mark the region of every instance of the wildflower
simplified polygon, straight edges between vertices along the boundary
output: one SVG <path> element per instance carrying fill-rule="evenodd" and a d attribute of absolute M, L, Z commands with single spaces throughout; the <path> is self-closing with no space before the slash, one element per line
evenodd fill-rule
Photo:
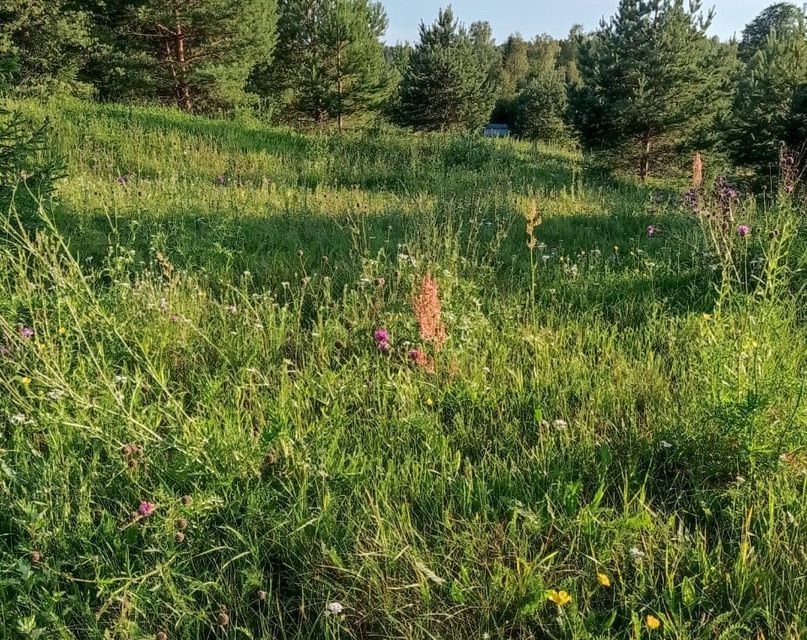
<path fill-rule="evenodd" d="M 441 319 L 441 302 L 439 296 L 437 281 L 427 274 L 422 280 L 419 293 L 411 304 L 419 325 L 421 339 L 434 345 L 439 349 L 446 340 L 446 331 Z"/>
<path fill-rule="evenodd" d="M 12 424 L 17 425 L 25 424 L 28 421 L 25 415 L 20 413 L 15 415 L 11 416 L 10 420 Z"/>
<path fill-rule="evenodd" d="M 178 315 L 174 314 L 170 317 L 171 322 L 177 323 L 178 321 L 179 323 L 180 318 Z"/>
<path fill-rule="evenodd" d="M 659 628 L 661 624 L 661 622 L 658 618 L 651 614 L 648 614 L 645 621 L 647 626 L 650 630 L 655 630 Z"/>
<path fill-rule="evenodd" d="M 175 534 L 175 541 L 180 544 L 184 542 L 185 538 L 185 534 L 184 533 L 180 531 Z"/>
<path fill-rule="evenodd" d="M 159 631 L 155 636 L 155 640 L 168 640 L 168 636 L 166 632 L 164 631 Z"/>
<path fill-rule="evenodd" d="M 189 495 L 183 495 L 181 499 L 182 504 L 185 506 L 189 506 L 192 502 L 192 497 Z"/>
<path fill-rule="evenodd" d="M 29 386 L 31 383 L 31 378 L 27 376 L 25 376 L 21 378 L 21 382 L 23 386 Z"/>
<path fill-rule="evenodd" d="M 337 616 L 343 613 L 343 605 L 336 601 L 327 604 L 325 610 L 326 615 Z"/>
<path fill-rule="evenodd" d="M 748 236 L 750 234 L 751 230 L 749 226 L 744 224 L 738 227 L 737 230 L 738 235 L 743 238 Z"/>
<path fill-rule="evenodd" d="M 572 599 L 570 595 L 564 590 L 559 591 L 552 589 L 547 592 L 547 598 L 559 607 L 562 607 L 570 603 Z"/>
<path fill-rule="evenodd" d="M 117 183 L 122 186 L 126 186 L 128 184 L 129 180 L 128 176 L 124 175 L 121 175 L 117 177 Z"/>
<path fill-rule="evenodd" d="M 223 175 L 218 175 L 216 178 L 216 184 L 220 186 L 222 186 L 226 184 L 226 177 Z"/>
<path fill-rule="evenodd" d="M 141 516 L 147 517 L 153 514 L 155 508 L 154 504 L 148 501 L 142 501 L 139 506 L 138 511 Z"/>
<path fill-rule="evenodd" d="M 63 335 L 62 336 L 66 334 L 66 329 L 63 327 L 59 327 L 58 331 L 59 335 Z"/>
<path fill-rule="evenodd" d="M 226 627 L 230 621 L 230 617 L 225 611 L 221 611 L 218 615 L 217 620 L 218 624 L 222 627 Z"/>
<path fill-rule="evenodd" d="M 784 188 L 785 193 L 790 194 L 792 194 L 794 191 L 794 185 L 792 184 L 786 184 Z"/>
<path fill-rule="evenodd" d="M 19 328 L 19 333 L 20 337 L 27 340 L 34 336 L 34 331 L 32 328 L 25 326 Z"/>
<path fill-rule="evenodd" d="M 611 582 L 609 578 L 606 574 L 598 572 L 597 575 L 597 579 L 600 585 L 604 587 L 611 587 Z"/>
<path fill-rule="evenodd" d="M 658 228 L 653 225 L 649 225 L 646 230 L 647 236 L 648 238 L 652 238 L 658 234 Z"/>
<path fill-rule="evenodd" d="M 374 338 L 376 343 L 380 343 L 389 342 L 389 334 L 386 329 L 380 328 L 382 329 L 377 329 L 374 333 Z"/>
<path fill-rule="evenodd" d="M 640 550 L 636 547 L 632 547 L 629 549 L 629 553 L 634 560 L 640 560 L 644 558 L 645 557 L 645 553 Z"/>
<path fill-rule="evenodd" d="M 672 444 L 666 441 L 661 441 L 660 445 L 661 445 L 662 448 L 667 449 L 671 448 L 674 446 Z"/>
<path fill-rule="evenodd" d="M 560 430 L 568 428 L 568 424 L 565 420 L 561 419 L 557 419 L 553 421 L 553 425 L 555 428 Z"/>
<path fill-rule="evenodd" d="M 62 390 L 58 389 L 54 389 L 47 393 L 48 398 L 54 401 L 58 401 L 64 398 L 65 394 Z"/>
<path fill-rule="evenodd" d="M 432 407 L 434 403 L 431 397 L 430 397 L 425 400 L 425 404 L 429 407 Z"/>
<path fill-rule="evenodd" d="M 167 312 L 169 307 L 168 301 L 164 298 L 161 298 L 158 304 L 160 311 L 165 312 Z"/>

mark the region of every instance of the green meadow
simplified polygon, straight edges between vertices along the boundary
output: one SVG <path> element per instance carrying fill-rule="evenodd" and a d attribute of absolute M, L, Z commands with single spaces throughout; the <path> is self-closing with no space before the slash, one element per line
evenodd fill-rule
<path fill-rule="evenodd" d="M 735 197 L 706 189 L 695 207 L 684 205 L 688 179 L 650 183 L 597 174 L 572 150 L 476 136 L 403 134 L 382 130 L 339 135 L 303 134 L 253 123 L 191 117 L 169 109 L 108 106 L 62 99 L 11 102 L 35 123 L 49 117 L 52 145 L 65 164 L 54 198 L 38 199 L 20 182 L 17 200 L 0 217 L 0 638 L 497 639 L 798 639 L 807 637 L 807 295 L 806 209 L 799 192 Z"/>

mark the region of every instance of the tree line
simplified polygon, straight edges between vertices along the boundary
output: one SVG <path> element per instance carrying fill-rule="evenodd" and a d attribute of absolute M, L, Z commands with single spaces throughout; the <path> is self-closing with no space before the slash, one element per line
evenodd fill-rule
<path fill-rule="evenodd" d="M 625 166 L 644 178 L 690 158 L 693 152 L 711 153 L 764 174 L 778 158 L 781 144 L 800 145 L 807 139 L 807 32 L 804 9 L 790 3 L 773 4 L 746 26 L 740 39 L 722 40 L 708 34 L 713 17 L 698 0 L 619 0 L 614 14 L 591 33 L 575 25 L 566 38 L 512 36 L 497 44 L 487 22 L 461 23 L 450 6 L 441 10 L 432 24 L 421 23 L 417 43 L 384 44 L 388 18 L 381 3 L 370 0 L 5 0 L 0 8 L 0 92 L 33 95 L 65 92 L 107 101 L 135 103 L 171 103 L 188 112 L 223 114 L 247 110 L 273 122 L 342 128 L 385 122 L 419 131 L 474 130 L 489 121 L 508 124 L 516 136 L 545 141 L 578 141 L 587 152 L 613 166 Z"/>

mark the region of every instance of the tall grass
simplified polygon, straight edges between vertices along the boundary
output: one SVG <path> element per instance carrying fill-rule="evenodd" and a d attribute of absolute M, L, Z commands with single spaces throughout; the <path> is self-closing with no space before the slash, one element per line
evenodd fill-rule
<path fill-rule="evenodd" d="M 805 634 L 807 544 L 804 283 L 804 217 L 798 194 L 768 204 L 733 199 L 728 231 L 678 204 L 678 184 L 657 185 L 655 193 L 631 182 L 597 181 L 580 173 L 574 154 L 508 141 L 394 135 L 322 137 L 183 116 L 170 111 L 64 102 L 16 104 L 34 120 L 47 114 L 69 174 L 53 200 L 3 212 L 0 246 L 0 493 L 0 636 L 15 638 L 801 638 Z M 424 276 L 434 279 L 446 340 L 432 340 L 422 330 Z"/>

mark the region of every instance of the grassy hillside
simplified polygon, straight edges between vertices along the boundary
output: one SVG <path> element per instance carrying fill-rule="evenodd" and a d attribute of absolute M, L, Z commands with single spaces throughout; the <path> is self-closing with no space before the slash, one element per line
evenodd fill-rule
<path fill-rule="evenodd" d="M 67 161 L 56 201 L 2 214 L 0 269 L 0 636 L 16 638 L 802 638 L 807 631 L 807 410 L 803 396 L 807 347 L 804 319 L 805 219 L 796 194 L 774 205 L 722 194 L 702 200 L 698 214 L 683 206 L 677 185 L 648 187 L 587 175 L 575 154 L 508 141 L 379 133 L 323 137 L 145 109 L 63 102 L 14 104 L 33 119 L 50 116 L 55 144 Z"/>

